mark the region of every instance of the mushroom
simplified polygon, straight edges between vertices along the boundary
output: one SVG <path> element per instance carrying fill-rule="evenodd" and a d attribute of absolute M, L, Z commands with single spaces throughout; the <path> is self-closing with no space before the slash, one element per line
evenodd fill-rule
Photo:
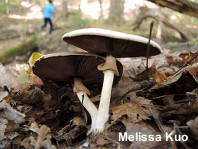
<path fill-rule="evenodd" d="M 34 74 L 36 74 L 40 79 L 45 81 L 46 80 L 63 82 L 67 84 L 74 85 L 73 88 L 74 93 L 76 93 L 80 101 L 89 113 L 92 121 L 91 128 L 87 134 L 91 133 L 93 131 L 96 121 L 97 116 L 97 112 L 98 112 L 96 107 L 91 101 L 88 96 L 89 94 L 90 96 L 90 92 L 85 86 L 85 85 L 89 88 L 97 88 L 101 89 L 102 87 L 103 80 L 104 74 L 100 71 L 97 68 L 97 66 L 105 61 L 104 58 L 94 55 L 87 53 L 69 53 L 65 52 L 63 53 L 58 53 L 45 55 L 41 57 L 36 61 L 34 63 L 32 69 Z M 117 66 L 118 64 L 119 73 L 122 74 L 122 64 L 118 61 L 116 61 Z M 115 84 L 117 84 L 121 77 L 116 77 L 114 83 Z"/>
<path fill-rule="evenodd" d="M 104 130 L 104 125 L 108 119 L 109 115 L 109 109 L 110 99 L 112 87 L 112 83 L 114 78 L 114 73 L 117 77 L 120 75 L 117 69 L 116 63 L 116 58 L 127 57 L 138 57 L 147 55 L 147 47 L 148 39 L 140 36 L 128 34 L 110 30 L 97 28 L 87 28 L 85 29 L 81 29 L 69 32 L 63 35 L 63 40 L 68 43 L 83 49 L 89 52 L 97 54 L 101 56 L 106 56 L 106 60 L 105 63 L 98 65 L 98 69 L 104 73 L 104 81 L 101 96 L 96 125 L 94 129 L 95 132 L 100 132 Z M 151 47 L 150 48 L 150 56 L 156 55 L 161 53 L 162 51 L 161 47 L 158 44 L 151 40 L 150 43 Z"/>

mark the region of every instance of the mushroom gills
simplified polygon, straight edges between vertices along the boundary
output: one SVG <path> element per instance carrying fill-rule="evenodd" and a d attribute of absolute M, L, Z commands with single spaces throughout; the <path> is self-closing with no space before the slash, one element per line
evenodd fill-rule
<path fill-rule="evenodd" d="M 96 123 L 97 113 L 98 111 L 96 107 L 89 98 L 87 94 L 90 94 L 89 90 L 84 86 L 82 80 L 79 78 L 74 78 L 74 86 L 73 90 L 75 94 L 76 93 L 78 98 L 82 104 L 88 112 L 90 114 L 91 118 L 92 121 L 90 130 L 87 133 L 88 136 L 94 129 L 94 127 Z"/>

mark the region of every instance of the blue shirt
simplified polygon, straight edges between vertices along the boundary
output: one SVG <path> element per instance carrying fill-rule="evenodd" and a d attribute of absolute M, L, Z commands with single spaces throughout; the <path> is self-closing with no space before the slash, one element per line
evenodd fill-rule
<path fill-rule="evenodd" d="M 51 11 L 54 11 L 55 9 L 55 8 L 52 4 L 48 4 L 44 6 L 43 9 L 43 14 L 44 18 L 51 18 L 52 14 L 51 15 Z"/>

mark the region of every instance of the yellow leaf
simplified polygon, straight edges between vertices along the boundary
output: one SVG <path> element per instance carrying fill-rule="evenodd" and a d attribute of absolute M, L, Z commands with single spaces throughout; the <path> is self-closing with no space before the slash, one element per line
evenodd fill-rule
<path fill-rule="evenodd" d="M 39 53 L 33 52 L 35 53 L 32 53 L 31 57 L 30 57 L 28 62 L 29 62 L 30 67 L 32 68 L 34 62 L 40 58 L 40 57 L 44 55 Z"/>

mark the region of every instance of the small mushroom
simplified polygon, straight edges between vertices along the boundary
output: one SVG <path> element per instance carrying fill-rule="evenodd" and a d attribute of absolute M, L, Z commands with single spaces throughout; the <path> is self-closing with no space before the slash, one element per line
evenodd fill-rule
<path fill-rule="evenodd" d="M 106 62 L 99 65 L 98 69 L 104 73 L 104 81 L 101 96 L 97 119 L 95 128 L 94 132 L 100 132 L 104 130 L 104 125 L 108 119 L 109 115 L 109 109 L 110 99 L 112 87 L 112 83 L 114 78 L 114 73 L 117 77 L 120 75 L 117 69 L 116 63 L 116 58 L 127 57 L 138 57 L 147 55 L 147 47 L 148 39 L 140 36 L 128 34 L 110 30 L 97 28 L 88 28 L 86 29 L 82 29 L 69 32 L 63 35 L 63 40 L 68 43 L 83 49 L 89 52 L 97 54 L 102 56 L 106 56 Z M 151 40 L 150 43 L 150 56 L 156 55 L 161 53 L 162 51 L 161 47 L 158 44 Z"/>
<path fill-rule="evenodd" d="M 87 94 L 90 95 L 90 91 L 86 88 L 97 88 L 101 89 L 102 87 L 103 80 L 104 74 L 100 71 L 97 68 L 98 65 L 105 62 L 104 58 L 94 55 L 86 53 L 69 53 L 63 52 L 65 53 L 58 53 L 45 55 L 41 57 L 35 62 L 34 63 L 32 69 L 34 74 L 35 74 L 42 80 L 46 80 L 63 82 L 66 84 L 74 85 L 73 88 L 74 93 L 76 93 L 80 101 L 89 113 L 91 117 L 92 123 L 91 128 L 88 133 L 88 134 L 92 132 L 94 128 L 96 122 L 97 114 L 97 109 L 93 103 L 91 101 L 87 95 Z M 119 73 L 122 74 L 122 65 L 120 62 L 116 61 L 116 63 L 118 67 Z M 117 84 L 121 77 L 116 77 L 113 84 Z M 86 85 L 87 87 L 84 86 Z"/>

